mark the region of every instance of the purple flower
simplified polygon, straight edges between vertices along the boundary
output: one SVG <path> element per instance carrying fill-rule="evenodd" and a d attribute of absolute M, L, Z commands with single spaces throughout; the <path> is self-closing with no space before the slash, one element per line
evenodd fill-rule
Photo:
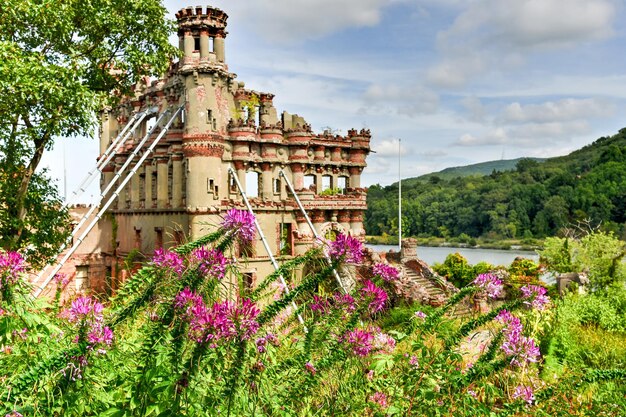
<path fill-rule="evenodd" d="M 229 261 L 222 252 L 216 249 L 211 249 L 199 248 L 193 251 L 192 255 L 199 264 L 198 265 L 199 270 L 205 275 L 209 275 L 220 280 L 225 276 L 227 266 L 229 265 Z"/>
<path fill-rule="evenodd" d="M 306 362 L 304 366 L 307 372 L 308 372 L 313 376 L 315 375 L 317 371 L 313 364 L 310 362 Z"/>
<path fill-rule="evenodd" d="M 24 272 L 25 268 L 25 263 L 23 258 L 19 253 L 10 251 L 8 252 L 0 252 L 0 288 L 14 285 L 18 281 L 20 273 Z"/>
<path fill-rule="evenodd" d="M 424 320 L 427 316 L 424 312 L 420 311 L 416 311 L 414 314 L 414 317 Z"/>
<path fill-rule="evenodd" d="M 409 360 L 409 363 L 412 367 L 417 369 L 419 366 L 419 364 L 417 356 L 413 355 L 412 355 Z"/>
<path fill-rule="evenodd" d="M 383 408 L 387 408 L 388 406 L 388 402 L 387 395 L 381 392 L 375 392 L 375 393 L 369 396 L 368 401 L 372 403 L 378 404 L 379 406 Z"/>
<path fill-rule="evenodd" d="M 76 323 L 80 330 L 74 342 L 79 343 L 85 340 L 89 345 L 89 349 L 95 349 L 99 345 L 111 345 L 113 338 L 113 331 L 108 327 L 103 325 L 103 305 L 91 297 L 81 296 L 73 301 L 69 309 L 63 311 L 60 316 L 65 318 L 72 323 Z"/>
<path fill-rule="evenodd" d="M 241 340 L 249 339 L 258 331 L 259 325 L 256 319 L 260 311 L 253 302 L 247 299 L 242 301 L 239 305 L 226 301 L 219 303 L 215 303 L 211 308 L 207 308 L 201 297 L 194 296 L 186 298 L 191 305 L 187 307 L 186 314 L 189 324 L 189 337 L 199 343 L 216 343 L 221 340 L 231 340 L 238 336 Z M 184 300 L 181 295 L 181 302 Z"/>
<path fill-rule="evenodd" d="M 59 288 L 63 288 L 68 284 L 71 279 L 71 277 L 67 276 L 67 274 L 62 273 L 59 273 L 55 274 L 54 279 L 55 282 Z"/>
<path fill-rule="evenodd" d="M 235 324 L 239 337 L 243 340 L 247 340 L 258 331 L 259 325 L 256 319 L 260 312 L 260 311 L 252 301 L 248 299 L 244 299 L 238 306 L 231 311 L 231 318 Z"/>
<path fill-rule="evenodd" d="M 201 296 L 196 294 L 189 289 L 187 286 L 185 289 L 177 294 L 174 300 L 174 306 L 178 309 L 187 309 L 188 307 L 196 305 L 198 301 L 202 301 Z"/>
<path fill-rule="evenodd" d="M 387 293 L 382 289 L 376 286 L 375 284 L 368 280 L 366 280 L 362 289 L 361 288 L 361 293 L 365 299 L 370 300 L 369 305 L 369 311 L 373 314 L 383 309 L 386 302 L 388 298 Z"/>
<path fill-rule="evenodd" d="M 373 267 L 373 274 L 379 277 L 388 282 L 393 281 L 397 279 L 399 275 L 399 270 L 394 267 L 386 264 L 380 263 L 376 263 Z"/>
<path fill-rule="evenodd" d="M 14 410 L 8 414 L 5 415 L 5 417 L 23 417 L 23 415 L 17 411 L 15 410 Z"/>
<path fill-rule="evenodd" d="M 473 282 L 476 286 L 480 288 L 486 293 L 488 297 L 493 298 L 498 298 L 502 294 L 503 288 L 502 282 L 496 275 L 492 274 L 479 274 Z"/>
<path fill-rule="evenodd" d="M 335 293 L 333 296 L 333 300 L 337 308 L 345 308 L 346 312 L 350 313 L 356 310 L 356 303 L 353 297 L 349 294 Z"/>
<path fill-rule="evenodd" d="M 502 310 L 495 319 L 504 324 L 503 332 L 505 339 L 501 347 L 506 355 L 512 357 L 511 364 L 518 366 L 522 366 L 526 363 L 533 362 L 537 362 L 540 355 L 540 351 L 533 339 L 522 335 L 523 328 L 519 319 L 506 310 Z"/>
<path fill-rule="evenodd" d="M 254 240 L 256 235 L 255 218 L 253 214 L 246 210 L 230 209 L 227 212 L 222 223 L 222 228 L 227 231 L 231 231 L 234 235 L 244 241 L 250 242 Z"/>
<path fill-rule="evenodd" d="M 543 310 L 548 303 L 549 305 L 550 299 L 546 294 L 547 290 L 543 287 L 535 285 L 527 285 L 523 287 L 522 286 L 521 290 L 524 299 L 529 299 L 533 298 L 531 302 L 525 302 L 534 308 L 538 310 Z"/>
<path fill-rule="evenodd" d="M 81 296 L 72 301 L 70 308 L 61 313 L 62 317 L 67 317 L 68 321 L 75 323 L 82 323 L 87 321 L 96 322 L 102 322 L 102 317 L 103 305 L 90 297 L 85 296 Z"/>
<path fill-rule="evenodd" d="M 184 269 L 184 261 L 182 257 L 177 253 L 165 250 L 163 248 L 159 248 L 155 250 L 152 262 L 157 267 L 172 271 L 179 275 L 181 275 Z"/>
<path fill-rule="evenodd" d="M 396 343 L 395 339 L 386 333 L 382 332 L 380 328 L 374 327 L 372 330 L 374 334 L 374 338 L 372 342 L 372 346 L 375 351 L 386 354 L 390 354 L 395 350 Z"/>
<path fill-rule="evenodd" d="M 330 309 L 330 303 L 328 299 L 326 298 L 321 297 L 317 295 L 313 295 L 313 301 L 309 306 L 312 311 L 317 312 L 318 312 L 323 315 L 327 313 Z"/>
<path fill-rule="evenodd" d="M 113 339 L 113 335 L 112 330 L 108 327 L 95 324 L 97 325 L 93 325 L 87 336 L 87 341 L 93 346 L 100 344 L 111 345 Z"/>
<path fill-rule="evenodd" d="M 513 394 L 513 399 L 517 399 L 519 398 L 531 405 L 535 399 L 533 390 L 532 386 L 531 386 L 520 385 L 515 388 L 515 390 Z"/>
<path fill-rule="evenodd" d="M 374 338 L 373 334 L 367 331 L 360 329 L 356 329 L 346 333 L 343 337 L 343 341 L 347 343 L 349 347 L 355 355 L 363 357 L 367 356 L 371 352 L 373 348 L 372 342 Z"/>
<path fill-rule="evenodd" d="M 363 252 L 362 243 L 354 237 L 345 235 L 339 232 L 336 236 L 335 240 L 330 242 L 329 254 L 331 258 L 340 261 L 357 264 L 363 261 Z"/>

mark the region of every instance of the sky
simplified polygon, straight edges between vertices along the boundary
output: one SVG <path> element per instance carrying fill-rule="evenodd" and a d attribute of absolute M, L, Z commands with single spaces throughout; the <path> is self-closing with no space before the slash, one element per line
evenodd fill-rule
<path fill-rule="evenodd" d="M 343 135 L 351 128 L 369 128 L 372 134 L 372 150 L 362 177 L 362 186 L 397 182 L 399 153 L 402 178 L 413 177 L 451 167 L 493 160 L 564 155 L 603 136 L 613 135 L 626 125 L 626 28 L 618 23 L 626 21 L 626 4 L 621 0 L 214 0 L 211 4 L 229 14 L 225 56 L 230 69 L 249 89 L 276 94 L 274 103 L 280 113 L 284 110 L 304 117 L 317 133 L 327 129 Z M 44 157 L 43 165 L 49 167 L 64 195 L 64 156 L 68 197 L 94 164 L 99 145 L 96 139 L 77 138 L 58 141 L 54 150 Z M 171 18 L 181 8 L 194 4 L 165 0 Z M 82 200 L 98 198 L 97 183 L 88 190 Z"/>

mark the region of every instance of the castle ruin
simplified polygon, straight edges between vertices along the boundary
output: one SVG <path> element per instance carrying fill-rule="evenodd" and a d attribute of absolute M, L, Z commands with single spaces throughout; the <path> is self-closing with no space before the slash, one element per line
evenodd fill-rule
<path fill-rule="evenodd" d="M 213 230 L 229 208 L 245 208 L 234 178 L 228 173 L 231 167 L 245 190 L 274 255 L 288 258 L 304 253 L 313 242 L 313 235 L 280 173 L 281 169 L 290 181 L 319 234 L 325 237 L 337 231 L 364 238 L 363 217 L 366 206 L 366 190 L 361 187 L 360 177 L 370 150 L 370 131 L 349 130 L 347 135 L 314 134 L 306 120 L 295 114 L 279 113 L 273 104 L 274 94 L 247 89 L 229 69 L 226 60 L 227 14 L 218 8 L 186 7 L 177 13 L 179 45 L 184 54 L 179 62 L 171 64 L 168 73 L 160 80 L 139 82 L 132 97 L 124 97 L 117 107 L 108 109 L 101 114 L 100 151 L 101 155 L 135 114 L 141 110 L 157 106 L 159 114 L 184 105 L 184 110 L 121 192 L 110 210 L 111 230 L 101 232 L 100 249 L 108 280 L 116 281 L 114 264 L 134 252 L 150 256 L 156 248 L 167 247 L 197 238 Z M 117 177 L 128 158 L 140 159 L 132 151 L 157 119 L 155 113 L 145 119 L 102 172 L 101 185 L 102 190 Z M 257 279 L 273 270 L 261 241 L 257 241 L 244 270 L 251 286 Z M 148 140 L 146 148 L 161 130 L 158 126 Z M 101 279 L 90 275 L 91 286 Z"/>

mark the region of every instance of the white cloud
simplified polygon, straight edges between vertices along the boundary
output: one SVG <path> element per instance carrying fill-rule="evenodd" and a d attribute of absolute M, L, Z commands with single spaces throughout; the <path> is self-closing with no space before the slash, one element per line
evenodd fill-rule
<path fill-rule="evenodd" d="M 371 148 L 376 154 L 376 156 L 383 157 L 397 157 L 399 150 L 401 155 L 406 155 L 410 153 L 407 147 L 400 144 L 400 147 L 397 139 L 389 139 L 387 140 L 383 140 L 377 143 L 371 144 Z"/>
<path fill-rule="evenodd" d="M 453 145 L 466 147 L 489 146 L 498 146 L 503 145 L 526 148 L 545 147 L 554 144 L 567 142 L 582 135 L 591 133 L 591 129 L 589 123 L 585 120 L 572 120 L 563 122 L 527 123 L 504 127 L 494 127 L 479 135 L 475 135 L 468 133 L 463 134 Z"/>
<path fill-rule="evenodd" d="M 440 62 L 432 66 L 428 72 L 428 79 L 433 83 L 442 87 L 457 88 L 466 84 L 469 79 L 489 71 L 521 65 L 529 53 L 550 49 L 574 46 L 584 42 L 598 41 L 611 36 L 614 32 L 612 27 L 616 12 L 616 0 L 479 0 L 468 3 L 449 28 L 439 32 L 437 45 L 441 55 Z"/>
<path fill-rule="evenodd" d="M 433 114 L 437 112 L 439 108 L 439 96 L 434 92 L 419 85 L 405 85 L 391 84 L 387 85 L 371 84 L 363 95 L 364 105 L 365 112 L 376 111 L 383 111 L 411 117 L 426 114 Z"/>
<path fill-rule="evenodd" d="M 615 106 L 610 102 L 606 100 L 593 98 L 581 99 L 567 98 L 555 102 L 551 101 L 539 104 L 522 105 L 518 102 L 512 103 L 506 107 L 499 118 L 501 121 L 510 123 L 531 122 L 547 122 L 594 118 L 611 116 L 615 110 Z"/>
<path fill-rule="evenodd" d="M 499 145 L 507 142 L 508 138 L 506 131 L 502 128 L 496 128 L 483 135 L 479 137 L 474 136 L 468 133 L 463 134 L 454 144 L 460 146 L 478 146 Z"/>
<path fill-rule="evenodd" d="M 464 108 L 467 112 L 467 118 L 471 121 L 478 122 L 482 122 L 486 120 L 487 114 L 487 110 L 478 97 L 474 96 L 469 96 L 461 99 L 460 103 Z"/>
<path fill-rule="evenodd" d="M 371 27 L 379 23 L 382 9 L 394 2 L 390 0 L 274 0 L 270 2 L 257 0 L 239 0 L 235 2 L 229 2 L 225 0 L 211 2 L 216 6 L 225 9 L 229 15 L 236 16 L 241 23 L 253 28 L 258 35 L 270 41 L 282 43 L 290 43 L 308 39 L 313 39 L 353 27 Z M 165 2 L 172 9 L 176 8 L 178 2 L 171 0 Z"/>

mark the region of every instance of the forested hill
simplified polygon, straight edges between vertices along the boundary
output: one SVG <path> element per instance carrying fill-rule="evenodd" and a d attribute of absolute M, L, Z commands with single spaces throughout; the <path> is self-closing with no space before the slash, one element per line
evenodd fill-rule
<path fill-rule="evenodd" d="M 520 160 L 515 170 L 480 176 L 459 177 L 447 180 L 436 176 L 424 181 L 415 179 L 403 181 L 403 235 L 455 237 L 464 234 L 474 237 L 513 238 L 543 237 L 556 234 L 560 228 L 577 221 L 589 220 L 623 236 L 626 230 L 626 128 L 611 137 L 604 137 L 566 156 L 546 159 L 543 163 L 528 158 Z M 369 188 L 365 227 L 368 235 L 397 234 L 397 183 L 386 187 L 375 185 Z"/>
<path fill-rule="evenodd" d="M 522 158 L 518 158 L 516 159 L 491 161 L 463 166 L 453 167 L 446 168 L 440 171 L 423 175 L 419 177 L 402 180 L 408 183 L 416 181 L 426 181 L 433 177 L 438 177 L 442 179 L 449 180 L 458 177 L 464 177 L 474 175 L 487 175 L 495 171 L 501 172 L 515 170 L 517 164 Z M 528 158 L 542 163 L 546 159 L 538 158 Z"/>

